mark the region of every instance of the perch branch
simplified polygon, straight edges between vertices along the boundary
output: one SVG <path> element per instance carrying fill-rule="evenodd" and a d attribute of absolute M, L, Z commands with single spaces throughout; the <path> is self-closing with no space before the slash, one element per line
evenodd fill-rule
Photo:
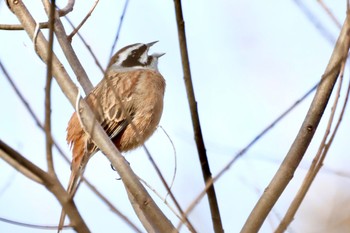
<path fill-rule="evenodd" d="M 1 140 L 0 141 L 0 156 L 5 155 L 17 164 L 24 168 L 24 172 L 25 171 L 30 171 L 33 176 L 38 177 L 49 191 L 55 195 L 55 196 L 64 207 L 69 210 L 68 215 L 73 220 L 76 231 L 85 233 L 86 232 L 90 232 L 81 216 L 77 209 L 73 201 L 68 201 L 69 197 L 66 191 L 63 187 L 58 181 L 56 177 L 49 174 L 44 171 L 28 160 Z M 26 172 L 22 173 L 27 176 Z M 14 168 L 18 170 L 15 165 Z M 23 170 L 19 170 L 22 172 Z"/>
<path fill-rule="evenodd" d="M 79 60 L 73 49 L 73 48 L 67 36 L 61 20 L 60 19 L 57 11 L 55 11 L 55 21 L 54 26 L 55 26 L 54 30 L 55 34 L 64 54 L 66 57 L 71 67 L 84 91 L 86 95 L 94 88 Z M 44 0 L 43 1 L 43 3 L 47 14 L 49 15 L 49 13 L 50 5 L 48 1 Z M 31 33 L 30 36 L 32 35 Z"/>

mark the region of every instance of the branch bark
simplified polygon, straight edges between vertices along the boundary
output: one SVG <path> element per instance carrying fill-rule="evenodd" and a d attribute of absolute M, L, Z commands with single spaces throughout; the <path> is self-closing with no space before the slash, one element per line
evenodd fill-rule
<path fill-rule="evenodd" d="M 347 57 L 350 45 L 350 39 L 349 35 L 350 31 L 350 16 L 348 11 L 347 16 L 339 36 L 328 65 L 322 78 L 310 107 L 302 125 L 290 149 L 280 167 L 273 178 L 251 213 L 242 229 L 241 233 L 258 232 L 268 214 L 290 181 L 293 177 L 294 173 L 305 153 L 312 139 L 326 107 L 341 68 L 342 62 L 344 62 Z"/>
<path fill-rule="evenodd" d="M 179 41 L 181 53 L 184 78 L 187 94 L 190 110 L 191 114 L 195 140 L 197 148 L 199 159 L 201 165 L 203 178 L 206 184 L 211 183 L 206 192 L 207 192 L 208 199 L 212 218 L 213 226 L 215 233 L 219 233 L 224 232 L 223 228 L 218 204 L 214 186 L 207 156 L 203 138 L 199 118 L 198 110 L 192 83 L 190 67 L 187 46 L 185 30 L 185 24 L 183 18 L 182 11 L 181 0 L 174 0 Z"/>
<path fill-rule="evenodd" d="M 69 210 L 67 213 L 72 221 L 74 227 L 77 232 L 90 232 L 85 223 L 73 201 L 69 197 L 67 192 L 59 182 L 55 176 L 47 173 L 37 166 L 28 160 L 1 140 L 0 141 L 0 156 L 4 158 L 7 162 L 6 157 L 15 162 L 15 164 L 10 163 L 17 171 L 19 167 L 21 167 L 20 171 L 27 176 L 27 171 L 32 175 L 29 177 L 36 177 L 39 181 L 43 183 L 46 188 L 52 193 L 53 193 L 58 200 L 64 208 Z"/>
<path fill-rule="evenodd" d="M 287 228 L 293 220 L 295 215 L 297 212 L 313 182 L 321 168 L 336 134 L 339 127 L 346 108 L 349 96 L 350 86 L 349 82 L 347 93 L 343 105 L 342 109 L 339 115 L 338 120 L 331 135 L 328 140 L 329 133 L 330 134 L 341 91 L 343 77 L 345 66 L 343 62 L 339 78 L 337 94 L 332 107 L 332 111 L 328 121 L 328 125 L 323 138 L 321 142 L 317 153 L 314 158 L 306 175 L 298 191 L 290 205 L 286 213 L 280 222 L 274 233 L 281 233 L 285 232 Z"/>
<path fill-rule="evenodd" d="M 86 95 L 90 93 L 93 88 L 93 86 L 79 60 L 71 44 L 71 41 L 69 40 L 57 11 L 55 11 L 54 30 L 55 34 L 64 54 L 65 54 L 66 57 L 71 67 L 84 91 Z M 50 6 L 48 1 L 44 0 L 43 1 L 47 15 L 49 15 L 49 10 Z"/>

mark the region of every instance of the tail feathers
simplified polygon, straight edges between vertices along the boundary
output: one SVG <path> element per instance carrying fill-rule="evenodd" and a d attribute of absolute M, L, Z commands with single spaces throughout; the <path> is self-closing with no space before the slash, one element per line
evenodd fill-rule
<path fill-rule="evenodd" d="M 72 199 L 74 196 L 77 190 L 78 186 L 80 182 L 80 177 L 81 179 L 82 172 L 81 168 L 77 167 L 79 168 L 72 168 L 72 170 L 68 185 L 67 192 L 69 195 L 69 199 Z M 59 233 L 62 229 L 63 228 L 66 214 L 64 210 L 65 209 L 62 209 L 60 218 L 58 226 L 58 231 Z"/>

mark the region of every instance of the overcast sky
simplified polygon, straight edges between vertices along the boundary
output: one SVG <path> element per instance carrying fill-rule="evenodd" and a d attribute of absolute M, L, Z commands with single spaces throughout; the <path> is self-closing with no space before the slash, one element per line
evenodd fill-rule
<path fill-rule="evenodd" d="M 213 175 L 217 174 L 238 151 L 244 147 L 269 124 L 317 83 L 324 71 L 332 52 L 339 29 L 316 1 L 273 1 L 238 1 L 232 0 L 206 1 L 183 1 L 183 9 L 192 76 L 207 151 Z M 177 173 L 173 191 L 183 208 L 187 207 L 204 187 L 195 146 L 190 116 L 183 79 L 173 1 L 156 0 L 150 1 L 136 1 L 129 2 L 117 45 L 117 49 L 133 43 L 160 40 L 150 51 L 167 53 L 159 60 L 159 69 L 167 83 L 163 116 L 160 124 L 166 131 L 175 145 L 177 157 Z M 312 99 L 312 94 L 245 154 L 215 185 L 225 232 L 238 232 L 241 228 L 259 197 L 268 184 L 294 139 Z M 340 210 L 349 210 L 349 171 L 349 138 L 350 122 L 347 110 L 339 131 L 323 167 L 290 228 L 290 232 L 348 232 L 350 228 L 348 215 Z M 57 225 L 61 209 L 55 198 L 45 188 L 30 181 L 0 159 L 0 217 L 34 224 L 47 225 Z M 44 118 L 44 92 L 46 68 L 34 51 L 32 42 L 24 31 L 0 31 L 0 60 L 7 69 L 16 84 L 42 122 Z M 45 152 L 45 138 L 0 71 L 0 138 L 35 163 L 46 169 Z M 101 1 L 93 14 L 80 31 L 102 64 L 106 66 L 125 1 Z M 137 225 L 141 226 L 128 201 L 123 185 L 105 157 L 98 152 L 89 163 L 86 173 L 88 179 Z M 82 185 L 75 198 L 78 207 L 93 232 L 108 232 L 116 229 L 120 232 L 132 232 L 128 226 L 108 209 L 86 186 Z M 273 232 L 286 210 L 316 152 L 330 112 L 328 108 L 314 139 L 295 177 L 263 226 L 261 232 Z M 53 104 L 52 110 L 53 136 L 70 157 L 70 151 L 65 141 L 65 130 L 73 109 L 54 81 L 52 98 Z M 174 152 L 167 136 L 159 129 L 146 144 L 166 178 L 170 183 L 174 167 Z M 125 155 L 134 171 L 162 194 L 167 194 L 144 152 L 141 148 Z M 73 45 L 92 82 L 96 85 L 103 76 L 78 37 L 74 37 Z M 212 232 L 209 210 L 206 197 L 192 213 L 190 218 L 198 232 Z M 77 25 L 87 13 L 94 1 L 77 1 L 74 10 L 68 17 Z M 65 187 L 70 173 L 69 165 L 54 151 L 56 170 Z M 346 1 L 325 1 L 341 24 L 345 17 Z M 27 1 L 36 20 L 45 22 L 46 16 L 40 1 Z M 0 23 L 19 23 L 1 0 L 0 5 Z M 38 232 L 39 230 L 20 227 L 0 222 L 0 232 Z M 55 51 L 67 68 L 73 80 L 78 83 L 57 45 Z M 179 222 L 155 196 L 158 203 L 175 225 Z M 63 18 L 68 33 L 72 30 Z M 58 1 L 59 6 L 64 6 L 65 1 Z M 348 83 L 348 71 L 344 82 Z M 184 226 L 181 232 L 188 232 Z"/>

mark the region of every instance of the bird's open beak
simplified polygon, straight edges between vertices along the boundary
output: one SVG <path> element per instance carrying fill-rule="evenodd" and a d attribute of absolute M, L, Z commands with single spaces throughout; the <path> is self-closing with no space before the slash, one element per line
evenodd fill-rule
<path fill-rule="evenodd" d="M 146 44 L 148 48 L 152 46 L 158 42 L 159 41 L 153 41 L 155 42 L 151 42 Z"/>
<path fill-rule="evenodd" d="M 154 56 L 158 58 L 166 54 L 167 53 L 155 53 L 151 55 Z"/>
<path fill-rule="evenodd" d="M 158 58 L 166 54 L 164 53 L 154 53 L 150 56 L 154 56 Z M 151 42 L 146 44 L 148 48 L 149 48 L 158 42 L 159 41 L 153 41 L 155 42 Z"/>

